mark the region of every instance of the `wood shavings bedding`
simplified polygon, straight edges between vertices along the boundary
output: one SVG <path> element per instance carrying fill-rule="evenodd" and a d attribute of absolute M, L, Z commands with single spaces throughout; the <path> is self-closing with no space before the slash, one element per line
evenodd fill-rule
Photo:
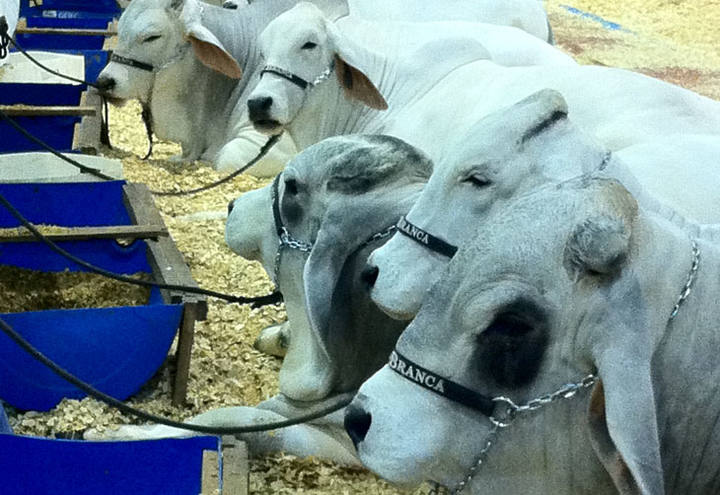
<path fill-rule="evenodd" d="M 54 309 L 67 309 L 101 307 L 134 306 L 148 304 L 150 289 L 120 282 L 92 273 L 62 271 L 64 272 L 45 272 L 30 270 L 9 266 L 0 266 L 0 313 L 8 313 Z M 133 277 L 148 281 L 149 276 L 142 274 Z"/>
<path fill-rule="evenodd" d="M 595 63 L 636 69 L 720 99 L 719 79 L 720 8 L 710 0 L 684 1 L 648 0 L 574 0 L 571 5 L 619 24 L 630 31 L 611 31 L 596 22 L 571 14 L 560 0 L 547 0 L 546 5 L 559 47 L 576 56 L 581 63 Z M 285 319 L 284 309 L 271 307 L 251 311 L 248 307 L 210 301 L 208 321 L 197 323 L 188 393 L 188 408 L 175 408 L 170 403 L 170 378 L 174 370 L 171 359 L 141 392 L 127 402 L 133 406 L 181 420 L 212 408 L 230 405 L 252 405 L 275 394 L 280 360 L 260 353 L 251 345 L 262 328 Z M 158 197 L 156 202 L 174 239 L 185 256 L 195 278 L 201 286 L 215 290 L 247 295 L 266 294 L 273 286 L 258 263 L 246 261 L 233 254 L 224 243 L 224 220 L 186 221 L 200 212 L 225 211 L 229 201 L 246 191 L 261 187 L 270 182 L 243 175 L 229 183 L 196 196 L 174 198 Z M 177 144 L 156 142 L 153 157 L 145 162 L 140 160 L 148 148 L 138 105 L 129 103 L 124 108 L 111 108 L 111 140 L 116 149 L 105 154 L 122 159 L 127 180 L 147 183 L 151 189 L 193 188 L 223 177 L 202 163 L 184 164 L 168 159 L 181 151 Z M 313 459 L 299 459 L 281 454 L 251 461 L 251 492 L 255 494 L 402 494 L 363 469 L 345 468 Z M 52 411 L 45 413 L 11 411 L 11 423 L 17 433 L 51 436 L 92 427 L 101 428 L 135 421 L 91 399 L 64 400 Z M 428 493 L 426 486 L 414 493 Z"/>

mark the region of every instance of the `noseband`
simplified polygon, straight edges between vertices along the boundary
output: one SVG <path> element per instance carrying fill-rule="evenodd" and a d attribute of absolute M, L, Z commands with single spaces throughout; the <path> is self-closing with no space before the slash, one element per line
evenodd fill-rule
<path fill-rule="evenodd" d="M 161 71 L 173 64 L 183 57 L 189 46 L 189 43 L 181 46 L 177 53 L 163 64 L 157 67 L 156 67 L 149 63 L 140 61 L 139 60 L 123 56 L 113 52 L 110 57 L 110 61 L 149 72 L 156 73 Z"/>
<path fill-rule="evenodd" d="M 309 88 L 311 89 L 329 78 L 330 74 L 334 71 L 335 61 L 333 60 L 326 70 L 320 74 L 312 81 L 308 81 L 296 75 L 289 71 L 277 66 L 271 65 L 265 65 L 260 72 L 260 78 L 266 73 L 271 73 L 285 79 L 304 90 Z"/>
<path fill-rule="evenodd" d="M 279 181 L 282 174 L 278 174 L 273 181 L 271 189 L 272 205 L 272 211 L 275 229 L 279 239 L 275 258 L 275 262 L 273 270 L 273 281 L 278 288 L 278 274 L 282 251 L 284 247 L 306 253 L 312 252 L 313 243 L 296 239 L 290 233 L 283 223 L 280 208 Z M 357 251 L 376 241 L 390 236 L 396 229 L 395 225 L 390 225 L 389 227 L 371 236 L 354 250 Z"/>
<path fill-rule="evenodd" d="M 409 222 L 404 215 L 398 221 L 396 225 L 397 231 L 430 250 L 438 253 L 451 259 L 459 248 L 429 233 Z"/>

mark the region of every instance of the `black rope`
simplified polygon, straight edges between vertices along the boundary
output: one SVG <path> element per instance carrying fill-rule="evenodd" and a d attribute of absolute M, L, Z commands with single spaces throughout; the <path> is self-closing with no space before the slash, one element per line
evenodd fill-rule
<path fill-rule="evenodd" d="M 235 427 L 213 427 L 179 422 L 145 412 L 132 407 L 108 395 L 79 379 L 52 361 L 33 346 L 4 321 L 0 318 L 0 329 L 12 340 L 32 357 L 50 369 L 65 380 L 74 385 L 90 396 L 99 400 L 123 412 L 148 421 L 186 430 L 215 435 L 232 435 L 273 430 L 300 424 L 322 417 L 339 410 L 348 405 L 352 399 L 350 398 L 342 399 L 330 406 L 309 414 L 286 420 L 274 422 Z"/>
<path fill-rule="evenodd" d="M 0 203 L 25 227 L 30 231 L 37 240 L 44 243 L 53 251 L 81 266 L 91 271 L 115 280 L 145 287 L 154 287 L 181 292 L 211 296 L 231 303 L 250 304 L 252 308 L 256 308 L 281 302 L 283 296 L 277 291 L 264 296 L 252 297 L 234 296 L 196 287 L 192 287 L 140 280 L 130 277 L 117 274 L 96 266 L 71 254 L 46 237 L 17 210 L 4 196 L 0 193 Z"/>
<path fill-rule="evenodd" d="M 81 83 L 99 90 L 99 86 L 95 83 L 63 74 L 48 67 L 37 60 L 11 38 L 7 36 L 7 26 L 3 32 L 3 22 L 7 25 L 3 15 L 0 19 L 0 59 L 4 58 L 2 49 L 5 49 L 5 54 L 7 54 L 7 49 L 8 43 L 11 43 L 16 49 L 37 66 L 46 71 L 61 78 L 75 82 Z M 101 125 L 101 135 L 100 139 L 101 143 L 112 149 L 109 137 L 109 119 L 108 102 L 104 95 L 100 91 L 104 113 L 100 115 Z"/>
<path fill-rule="evenodd" d="M 9 31 L 9 26 L 5 15 L 0 16 L 0 59 L 6 58 L 8 54 L 8 47 L 11 40 L 8 33 Z"/>
<path fill-rule="evenodd" d="M 193 194 L 205 191 L 211 189 L 229 181 L 242 173 L 255 164 L 267 154 L 272 147 L 280 138 L 282 134 L 278 134 L 270 137 L 266 143 L 262 147 L 253 159 L 242 167 L 223 178 L 211 183 L 195 189 L 179 191 L 152 191 L 150 192 L 158 196 L 180 196 Z"/>
<path fill-rule="evenodd" d="M 116 179 L 103 173 L 96 169 L 85 165 L 61 153 L 40 139 L 34 136 L 7 115 L 4 111 L 0 111 L 0 118 L 4 120 L 29 140 L 37 144 L 43 148 L 61 159 L 83 171 L 90 174 L 105 180 L 116 180 Z"/>
<path fill-rule="evenodd" d="M 54 70 L 43 64 L 30 55 L 27 51 L 17 44 L 13 39 L 8 37 L 9 43 L 27 58 L 36 65 L 46 71 L 52 74 L 65 79 L 87 85 L 99 89 L 98 85 L 94 83 L 81 79 L 66 75 Z"/>
<path fill-rule="evenodd" d="M 147 160 L 151 155 L 153 151 L 153 129 L 152 116 L 150 108 L 150 103 L 142 103 L 142 108 L 141 117 L 144 124 L 148 141 L 148 150 L 144 157 L 140 160 Z"/>

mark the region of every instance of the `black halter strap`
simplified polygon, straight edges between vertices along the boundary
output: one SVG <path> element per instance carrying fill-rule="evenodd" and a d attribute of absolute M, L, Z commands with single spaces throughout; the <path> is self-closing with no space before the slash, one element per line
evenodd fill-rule
<path fill-rule="evenodd" d="M 266 73 L 271 73 L 279 76 L 287 80 L 305 90 L 311 83 L 288 71 L 279 67 L 270 65 L 267 65 L 262 68 L 260 75 L 261 76 Z"/>
<path fill-rule="evenodd" d="M 136 68 L 147 71 L 152 72 L 154 71 L 154 66 L 150 64 L 133 59 L 121 56 L 114 52 L 110 57 L 110 61 L 118 63 Z"/>
<path fill-rule="evenodd" d="M 480 412 L 486 416 L 491 417 L 495 408 L 495 402 L 492 397 L 481 394 L 434 373 L 411 361 L 395 350 L 390 354 L 389 366 L 392 370 L 408 380 L 436 394 Z"/>
<path fill-rule="evenodd" d="M 279 205 L 280 198 L 279 197 L 279 179 L 282 174 L 278 174 L 273 181 L 272 186 L 272 211 L 276 232 L 279 238 L 281 237 L 285 230 L 282 221 Z"/>
<path fill-rule="evenodd" d="M 403 216 L 398 221 L 396 227 L 399 232 L 429 249 L 447 257 L 452 258 L 457 251 L 457 247 L 419 228 L 411 223 Z"/>

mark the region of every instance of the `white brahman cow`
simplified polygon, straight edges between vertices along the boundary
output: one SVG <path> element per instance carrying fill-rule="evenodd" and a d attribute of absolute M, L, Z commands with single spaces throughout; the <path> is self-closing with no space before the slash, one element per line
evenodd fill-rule
<path fill-rule="evenodd" d="M 150 111 L 155 132 L 159 137 L 181 143 L 183 154 L 176 159 L 189 160 L 201 159 L 212 161 L 216 169 L 237 169 L 256 155 L 267 139 L 255 131 L 247 118 L 246 99 L 258 79 L 257 71 L 261 68 L 256 42 L 260 33 L 273 18 L 296 4 L 298 0 L 263 0 L 237 10 L 230 10 L 192 0 L 134 0 L 120 18 L 118 43 L 114 56 L 99 77 L 98 83 L 106 95 L 116 102 L 137 99 Z M 364 0 L 350 5 L 350 11 L 362 16 L 387 12 L 387 17 L 407 20 L 448 19 L 460 18 L 519 26 L 544 39 L 547 34 L 547 19 L 540 3 L 535 0 L 516 0 L 505 2 L 499 8 L 494 0 L 451 0 L 443 3 L 429 2 L 421 8 L 407 8 L 406 1 L 385 0 L 368 3 Z M 293 144 L 284 137 L 261 162 L 250 169 L 250 174 L 270 176 L 278 172 L 294 152 Z M 346 15 L 349 9 L 345 1 L 313 0 L 332 19 Z M 546 44 L 523 31 L 518 36 L 532 39 L 531 45 Z"/>
<path fill-rule="evenodd" d="M 429 479 L 466 494 L 508 493 L 542 495 L 609 494 L 711 494 L 720 492 L 720 366 L 717 356 L 720 340 L 717 322 L 720 317 L 720 252 L 718 231 L 689 232 L 642 208 L 616 180 L 583 176 L 558 185 L 547 184 L 477 222 L 482 234 L 460 249 L 428 296 L 417 316 L 401 336 L 386 366 L 365 383 L 347 410 L 346 424 L 363 464 L 390 481 L 411 487 Z"/>
<path fill-rule="evenodd" d="M 582 128 L 613 151 L 647 141 L 658 141 L 671 133 L 720 134 L 720 103 L 669 83 L 626 70 L 604 67 L 568 65 L 551 67 L 504 67 L 485 59 L 465 39 L 429 39 L 410 54 L 395 57 L 366 47 L 382 43 L 386 35 L 373 28 L 344 31 L 324 17 L 321 11 L 309 4 L 299 4 L 269 24 L 260 37 L 260 49 L 267 68 L 248 100 L 250 116 L 257 129 L 271 135 L 286 130 L 300 149 L 333 135 L 352 133 L 382 133 L 396 136 L 420 148 L 436 161 L 447 152 L 447 142 L 453 133 L 462 132 L 484 115 L 513 103 L 543 88 L 557 89 L 566 98 L 573 118 Z M 694 156 L 688 156 L 685 161 L 690 168 L 695 166 Z M 402 47 L 388 45 L 387 50 L 402 51 Z"/>
<path fill-rule="evenodd" d="M 428 240 L 436 238 L 455 247 L 470 243 L 475 236 L 485 235 L 475 228 L 489 212 L 503 208 L 518 195 L 547 182 L 557 182 L 600 167 L 604 174 L 619 179 L 634 195 L 641 205 L 656 212 L 666 212 L 671 220 L 673 210 L 698 223 L 720 223 L 720 163 L 720 135 L 694 135 L 667 136 L 660 142 L 649 142 L 629 147 L 613 154 L 577 125 L 561 95 L 553 90 L 544 90 L 510 107 L 490 114 L 448 143 L 450 151 L 436 165 L 432 176 L 420 197 L 401 224 L 401 232 L 371 255 L 368 271 L 374 281 L 372 288 L 372 299 L 390 315 L 402 319 L 411 319 L 452 254 L 433 251 Z M 687 160 L 692 155 L 694 167 L 688 167 Z"/>

